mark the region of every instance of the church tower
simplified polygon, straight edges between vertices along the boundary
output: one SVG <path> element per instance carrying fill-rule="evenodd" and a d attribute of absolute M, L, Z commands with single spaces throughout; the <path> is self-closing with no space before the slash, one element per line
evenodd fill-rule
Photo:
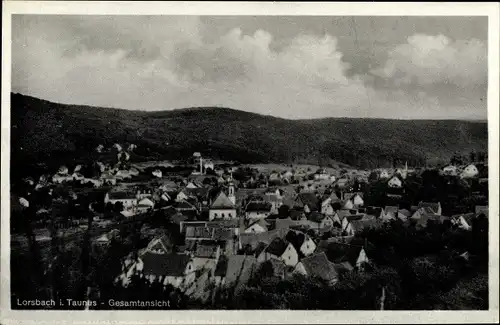
<path fill-rule="evenodd" d="M 234 184 L 232 176 L 232 171 L 231 174 L 229 181 L 228 192 L 228 197 L 230 201 L 234 204 L 235 204 L 236 200 L 235 195 L 235 191 Z"/>

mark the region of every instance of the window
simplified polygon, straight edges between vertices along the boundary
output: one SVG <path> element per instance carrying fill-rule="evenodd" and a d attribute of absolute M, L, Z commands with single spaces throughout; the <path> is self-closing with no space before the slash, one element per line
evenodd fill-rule
<path fill-rule="evenodd" d="M 225 216 L 225 214 L 223 212 L 221 216 L 222 216 L 223 219 Z"/>

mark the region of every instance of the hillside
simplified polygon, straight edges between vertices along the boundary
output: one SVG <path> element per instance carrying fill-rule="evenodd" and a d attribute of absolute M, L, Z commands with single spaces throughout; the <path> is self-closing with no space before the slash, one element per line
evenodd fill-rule
<path fill-rule="evenodd" d="M 326 164 L 334 160 L 361 167 L 372 167 L 392 164 L 394 159 L 416 165 L 447 159 L 455 152 L 468 153 L 471 149 L 487 151 L 487 123 L 449 120 L 399 120 L 332 118 L 309 120 L 288 120 L 224 108 L 193 108 L 156 112 L 131 111 L 118 109 L 59 104 L 19 94 L 11 94 L 12 152 L 12 165 L 31 166 L 35 160 L 51 164 L 65 159 L 91 158 L 98 144 L 111 145 L 115 143 L 134 143 L 138 145 L 135 159 L 177 159 L 190 156 L 195 150 L 217 159 L 237 160 L 243 162 L 297 162 Z"/>

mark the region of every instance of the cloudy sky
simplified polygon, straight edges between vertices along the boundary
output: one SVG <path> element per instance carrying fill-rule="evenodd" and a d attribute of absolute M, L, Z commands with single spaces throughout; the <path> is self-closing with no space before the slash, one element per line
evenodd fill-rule
<path fill-rule="evenodd" d="M 162 110 L 199 106 L 220 106 L 286 118 L 349 117 L 455 119 L 485 119 L 487 115 L 487 17 L 326 17 L 244 16 L 100 16 L 14 15 L 12 19 L 12 91 L 64 103 L 93 105 L 142 110 Z"/>

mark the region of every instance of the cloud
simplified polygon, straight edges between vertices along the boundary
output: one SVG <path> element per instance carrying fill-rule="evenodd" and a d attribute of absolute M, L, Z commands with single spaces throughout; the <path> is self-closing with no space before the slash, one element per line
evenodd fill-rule
<path fill-rule="evenodd" d="M 272 44 L 277 41 L 269 31 L 259 29 L 247 36 L 238 26 L 216 36 L 204 37 L 211 32 L 209 25 L 203 25 L 198 17 L 170 17 L 160 19 L 132 17 L 71 17 L 35 19 L 23 17 L 14 19 L 12 80 L 13 90 L 50 100 L 62 102 L 147 110 L 168 109 L 197 106 L 223 106 L 253 112 L 288 118 L 311 118 L 335 116 L 403 118 L 433 118 L 485 116 L 484 106 L 471 108 L 468 99 L 450 103 L 445 94 L 432 93 L 424 89 L 415 92 L 395 85 L 399 84 L 408 85 L 416 81 L 423 86 L 446 82 L 464 86 L 476 82 L 484 82 L 484 46 L 480 41 L 454 42 L 443 36 L 428 36 L 416 35 L 408 38 L 408 43 L 399 45 L 390 51 L 387 62 L 373 72 L 374 77 L 361 73 L 357 75 L 348 74 L 352 66 L 345 60 L 336 35 L 307 33 L 296 35 L 278 49 Z M 376 87 L 376 78 L 393 83 L 390 87 Z"/>
<path fill-rule="evenodd" d="M 407 43 L 396 46 L 389 54 L 389 58 L 382 68 L 373 71 L 375 75 L 391 79 L 398 85 L 416 83 L 425 86 L 439 84 L 451 84 L 460 88 L 474 87 L 478 85 L 485 85 L 487 81 L 487 49 L 485 43 L 474 39 L 467 41 L 453 41 L 443 35 L 433 36 L 419 34 L 408 37 Z"/>

